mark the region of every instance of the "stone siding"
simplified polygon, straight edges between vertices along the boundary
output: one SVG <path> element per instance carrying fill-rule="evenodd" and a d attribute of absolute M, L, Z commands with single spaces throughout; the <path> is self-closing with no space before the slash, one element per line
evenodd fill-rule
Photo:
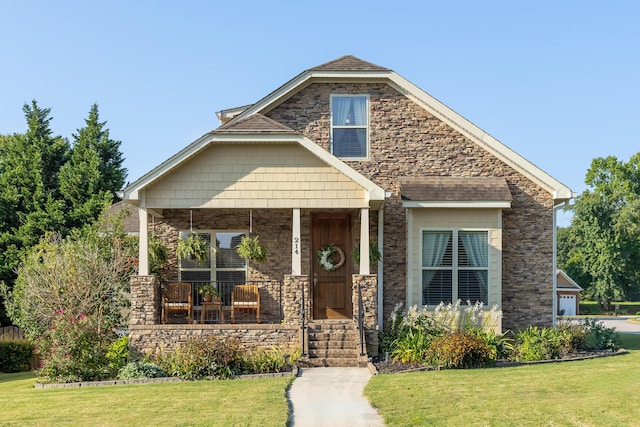
<path fill-rule="evenodd" d="M 156 276 L 132 276 L 130 282 L 130 291 L 131 304 L 129 316 L 129 323 L 130 327 L 141 325 L 152 325 L 160 323 L 160 315 L 159 311 L 161 303 L 161 294 L 159 281 Z"/>
<path fill-rule="evenodd" d="M 300 132 L 328 150 L 330 139 L 330 94 L 370 94 L 370 153 L 368 161 L 345 161 L 348 165 L 392 194 L 385 204 L 384 265 L 384 318 L 386 322 L 396 302 L 406 302 L 406 221 L 400 193 L 399 178 L 406 176 L 482 176 L 505 177 L 513 197 L 512 209 L 504 211 L 502 219 L 503 232 L 502 291 L 503 328 L 515 330 L 532 324 L 551 325 L 553 300 L 552 285 L 552 232 L 553 200 L 552 195 L 508 165 L 492 155 L 388 85 L 380 83 L 371 84 L 349 83 L 316 83 L 305 88 L 266 114 L 271 118 Z"/>
<path fill-rule="evenodd" d="M 362 296 L 364 319 L 365 340 L 367 349 L 367 354 L 372 355 L 377 355 L 379 351 L 378 330 L 378 288 L 377 275 L 353 275 L 352 283 L 353 283 L 352 295 L 353 307 L 353 317 L 357 324 L 359 315 L 358 294 L 358 290 L 360 289 Z"/>
<path fill-rule="evenodd" d="M 168 325 L 140 325 L 130 326 L 129 333 L 129 342 L 132 349 L 146 355 L 157 355 L 163 352 L 174 350 L 187 340 L 210 336 L 222 338 L 238 338 L 246 348 L 267 350 L 277 346 L 284 351 L 291 351 L 301 348 L 302 338 L 300 327 L 293 325 L 276 325 L 254 324 L 232 325 L 202 325 L 170 324 Z"/>

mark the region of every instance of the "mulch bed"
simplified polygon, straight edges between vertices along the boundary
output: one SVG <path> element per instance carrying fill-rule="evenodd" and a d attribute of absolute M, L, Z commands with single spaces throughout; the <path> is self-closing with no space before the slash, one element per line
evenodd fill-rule
<path fill-rule="evenodd" d="M 582 350 L 567 354 L 561 358 L 557 359 L 529 362 L 519 362 L 508 360 L 498 360 L 494 368 L 550 363 L 557 363 L 584 360 L 596 358 L 607 357 L 628 354 L 627 350 L 621 349 L 616 351 L 598 350 Z M 390 358 L 387 362 L 385 359 L 375 358 L 370 362 L 370 368 L 376 371 L 377 374 L 390 374 L 414 372 L 425 371 L 438 370 L 445 369 L 439 366 L 427 366 L 411 364 L 407 364 L 400 362 L 393 362 Z"/>

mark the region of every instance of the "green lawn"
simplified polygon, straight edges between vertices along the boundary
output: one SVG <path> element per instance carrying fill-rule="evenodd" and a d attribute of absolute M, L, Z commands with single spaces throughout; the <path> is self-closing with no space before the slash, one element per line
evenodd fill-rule
<path fill-rule="evenodd" d="M 292 378 L 164 383 L 60 389 L 33 389 L 35 379 L 31 373 L 0 374 L 0 426 L 81 426 L 122 426 L 126 425 L 151 426 L 287 426 L 288 408 L 285 391 Z"/>
<path fill-rule="evenodd" d="M 640 407 L 632 397 L 637 395 L 640 382 L 640 335 L 622 335 L 624 348 L 631 350 L 631 354 L 584 361 L 494 369 L 435 371 L 409 374 L 379 375 L 373 378 L 365 389 L 365 393 L 384 418 L 386 424 L 390 426 L 460 426 L 464 425 L 493 426 L 611 426 L 636 425 L 640 419 Z"/>
<path fill-rule="evenodd" d="M 585 361 L 494 369 L 436 371 L 408 374 L 380 375 L 373 378 L 364 392 L 383 416 L 388 426 L 452 425 L 511 426 L 570 426 L 637 425 L 640 415 L 640 406 L 629 400 L 636 396 L 640 382 L 640 335 L 622 335 L 624 347 L 632 354 Z M 285 392 L 292 378 L 190 382 L 58 389 L 33 389 L 35 379 L 31 373 L 15 374 L 0 374 L 0 426 L 69 425 L 116 426 L 127 425 L 148 426 L 165 425 L 188 426 L 208 425 L 225 426 L 287 426 L 288 410 Z"/>

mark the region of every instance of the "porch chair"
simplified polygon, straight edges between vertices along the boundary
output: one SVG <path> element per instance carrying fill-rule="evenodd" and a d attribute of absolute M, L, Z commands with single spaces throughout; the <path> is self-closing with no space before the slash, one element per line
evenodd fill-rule
<path fill-rule="evenodd" d="M 166 285 L 166 289 L 163 293 L 162 300 L 162 323 L 164 324 L 168 323 L 168 319 L 171 312 L 185 312 L 187 315 L 188 323 L 192 324 L 193 316 L 192 287 L 190 283 L 170 283 Z"/>
<path fill-rule="evenodd" d="M 240 312 L 245 311 L 249 312 L 254 311 L 256 312 L 256 323 L 260 323 L 260 293 L 257 285 L 236 285 L 233 290 L 231 304 L 231 323 L 235 323 L 235 318 L 236 312 Z"/>

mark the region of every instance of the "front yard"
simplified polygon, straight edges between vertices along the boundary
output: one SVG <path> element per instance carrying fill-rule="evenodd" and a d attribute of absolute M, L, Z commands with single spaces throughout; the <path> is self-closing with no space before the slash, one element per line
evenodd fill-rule
<path fill-rule="evenodd" d="M 364 391 L 389 426 L 450 425 L 486 425 L 490 426 L 563 425 L 597 426 L 604 425 L 634 425 L 640 417 L 640 408 L 633 400 L 640 382 L 640 335 L 621 335 L 624 346 L 631 354 L 584 361 L 486 369 L 431 371 L 411 374 L 379 375 L 373 378 Z M 35 378 L 29 373 L 0 374 L 0 425 L 147 425 L 286 426 L 288 415 L 286 392 L 291 378 L 207 381 L 59 389 L 33 389 Z"/>
<path fill-rule="evenodd" d="M 146 384 L 57 389 L 34 389 L 35 377 L 30 373 L 0 374 L 0 426 L 19 426 L 79 425 L 122 426 L 126 425 L 155 426 L 187 425 L 192 426 L 286 426 L 288 409 L 285 392 L 292 378 L 280 378 L 249 380 L 196 381 L 192 382 Z"/>
<path fill-rule="evenodd" d="M 635 425 L 640 418 L 640 407 L 634 403 L 640 381 L 640 335 L 621 335 L 624 348 L 632 351 L 627 355 L 573 362 L 531 365 L 508 368 L 434 371 L 409 374 L 381 375 L 374 377 L 366 387 L 365 394 L 384 418 L 386 425 L 393 426 L 452 425 L 508 426 L 547 425 L 576 426 Z"/>

